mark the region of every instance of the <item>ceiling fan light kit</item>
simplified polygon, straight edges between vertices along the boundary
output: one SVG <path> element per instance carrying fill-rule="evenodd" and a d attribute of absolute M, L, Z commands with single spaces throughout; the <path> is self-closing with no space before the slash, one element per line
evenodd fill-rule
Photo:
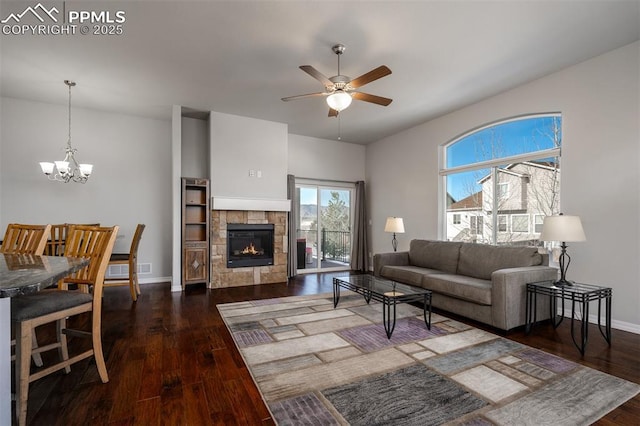
<path fill-rule="evenodd" d="M 326 100 L 328 105 L 330 108 L 339 112 L 345 109 L 350 105 L 352 101 L 352 96 L 342 90 L 336 90 L 333 94 L 329 95 Z"/>
<path fill-rule="evenodd" d="M 356 91 L 356 89 L 385 76 L 391 74 L 391 70 L 387 67 L 383 65 L 353 80 L 346 76 L 340 74 L 340 57 L 347 48 L 341 44 L 337 44 L 332 47 L 333 52 L 338 56 L 338 74 L 329 78 L 310 65 L 303 65 L 299 68 L 319 81 L 324 85 L 325 91 L 282 98 L 283 101 L 288 101 L 310 97 L 326 96 L 326 101 L 329 107 L 329 117 L 337 117 L 338 113 L 349 107 L 353 99 L 372 103 L 383 106 L 387 106 L 393 101 L 391 99 Z"/>

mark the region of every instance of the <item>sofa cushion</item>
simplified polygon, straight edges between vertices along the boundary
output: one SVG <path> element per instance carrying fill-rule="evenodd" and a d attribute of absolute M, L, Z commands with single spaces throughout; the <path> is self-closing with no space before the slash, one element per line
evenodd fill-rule
<path fill-rule="evenodd" d="M 542 265 L 542 257 L 538 252 L 537 247 L 514 247 L 494 246 L 482 244 L 467 243 L 463 243 L 460 249 L 460 255 L 458 265 L 457 273 L 471 277 L 490 280 L 493 272 L 500 269 Z"/>
<path fill-rule="evenodd" d="M 415 239 L 410 242 L 409 257 L 409 261 L 411 265 L 431 269 L 438 270 L 454 274 L 456 273 L 461 243 L 457 242 L 452 242 L 425 240 L 419 240 Z"/>
<path fill-rule="evenodd" d="M 380 275 L 387 279 L 420 287 L 422 287 L 423 277 L 430 274 L 439 273 L 443 273 L 440 271 L 414 266 L 391 266 L 387 265 L 382 267 Z"/>
<path fill-rule="evenodd" d="M 490 280 L 485 280 L 462 275 L 444 274 L 436 274 L 432 275 L 424 276 L 423 280 L 422 287 L 431 290 L 435 292 L 482 305 L 492 305 L 492 284 Z"/>

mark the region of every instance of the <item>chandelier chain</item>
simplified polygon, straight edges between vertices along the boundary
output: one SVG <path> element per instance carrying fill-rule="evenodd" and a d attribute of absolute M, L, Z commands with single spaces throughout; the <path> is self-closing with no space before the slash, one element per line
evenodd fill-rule
<path fill-rule="evenodd" d="M 72 85 L 68 83 L 68 99 L 69 97 L 68 106 L 68 147 L 71 148 L 71 89 Z"/>

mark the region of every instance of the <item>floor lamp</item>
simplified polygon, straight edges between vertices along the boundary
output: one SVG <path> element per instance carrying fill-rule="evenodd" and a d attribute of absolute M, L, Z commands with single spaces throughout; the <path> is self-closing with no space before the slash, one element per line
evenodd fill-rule
<path fill-rule="evenodd" d="M 562 213 L 559 215 L 545 217 L 544 219 L 542 232 L 540 236 L 540 240 L 545 241 L 556 241 L 561 242 L 561 253 L 559 259 L 559 263 L 561 276 L 559 280 L 555 282 L 555 286 L 570 286 L 574 284 L 566 279 L 566 275 L 571 259 L 567 252 L 567 247 L 566 242 L 577 242 L 586 241 L 586 237 L 579 216 L 575 216 L 563 215 Z"/>
<path fill-rule="evenodd" d="M 403 222 L 403 218 L 393 217 L 388 217 L 386 221 L 385 227 L 384 231 L 386 232 L 393 233 L 392 246 L 395 253 L 397 250 L 397 246 L 396 233 L 404 233 L 405 231 Z"/>

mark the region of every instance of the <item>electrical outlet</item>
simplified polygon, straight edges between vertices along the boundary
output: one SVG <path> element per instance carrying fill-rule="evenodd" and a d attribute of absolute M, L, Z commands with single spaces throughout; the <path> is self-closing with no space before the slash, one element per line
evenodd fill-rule
<path fill-rule="evenodd" d="M 249 170 L 249 177 L 255 177 L 256 173 L 256 171 L 254 170 Z"/>

